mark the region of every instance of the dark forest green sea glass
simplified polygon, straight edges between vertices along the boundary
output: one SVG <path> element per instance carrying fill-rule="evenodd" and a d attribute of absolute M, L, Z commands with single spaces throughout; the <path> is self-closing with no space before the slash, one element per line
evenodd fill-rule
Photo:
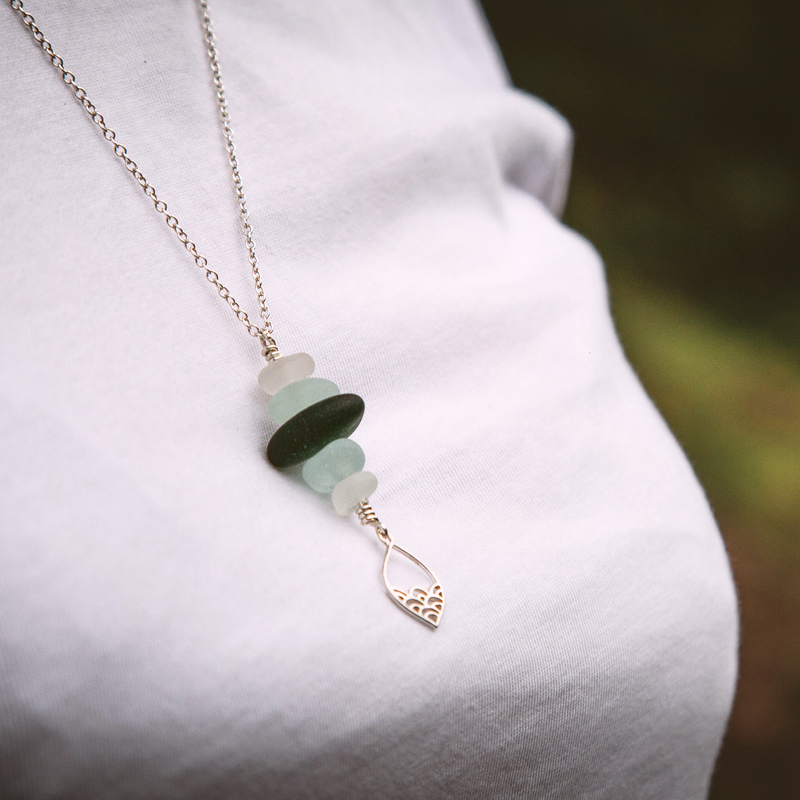
<path fill-rule="evenodd" d="M 363 416 L 365 406 L 362 398 L 354 394 L 339 394 L 320 401 L 304 409 L 283 424 L 270 439 L 267 449 L 267 458 L 272 465 L 279 468 L 290 467 L 310 458 L 334 440 L 348 437 L 356 430 Z"/>

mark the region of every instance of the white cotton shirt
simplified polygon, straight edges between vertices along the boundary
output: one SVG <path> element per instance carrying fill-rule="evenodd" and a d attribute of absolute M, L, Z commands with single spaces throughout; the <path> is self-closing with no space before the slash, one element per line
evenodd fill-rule
<path fill-rule="evenodd" d="M 372 502 L 396 541 L 431 565 L 444 585 L 448 604 L 438 631 L 426 628 L 393 606 L 379 577 L 384 548 L 370 529 L 335 514 L 329 498 L 266 463 L 265 446 L 275 428 L 255 379 L 263 363 L 258 346 L 212 289 L 9 8 L 1 11 L 0 378 L 0 795 L 19 799 L 154 800 L 449 798 L 704 798 L 729 711 L 736 673 L 737 619 L 730 570 L 712 514 L 689 464 L 628 366 L 612 325 L 601 261 L 590 244 L 558 221 L 569 173 L 571 137 L 567 123 L 541 101 L 512 88 L 479 12 L 465 0 L 426 2 L 214 2 L 211 9 L 265 288 L 282 352 L 311 352 L 319 375 L 364 398 L 367 413 L 354 436 L 380 482 Z M 193 2 L 27 0 L 30 12 L 163 200 L 253 319 L 259 317 L 197 12 Z"/>

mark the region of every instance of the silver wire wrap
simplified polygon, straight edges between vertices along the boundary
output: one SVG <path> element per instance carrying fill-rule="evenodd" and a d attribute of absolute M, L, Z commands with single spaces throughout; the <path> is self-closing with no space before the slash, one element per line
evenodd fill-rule
<path fill-rule="evenodd" d="M 362 525 L 366 525 L 373 526 L 379 539 L 387 545 L 393 542 L 387 530 L 381 523 L 368 501 L 361 501 L 356 509 L 357 516 Z"/>
<path fill-rule="evenodd" d="M 271 336 L 266 334 L 261 337 L 262 347 L 262 354 L 267 361 L 273 361 L 282 357 L 282 356 L 274 340 Z"/>
<path fill-rule="evenodd" d="M 57 54 L 36 23 L 34 17 L 25 11 L 22 0 L 9 0 L 10 10 L 15 11 L 55 68 L 112 147 L 114 154 L 122 160 L 127 170 L 152 202 L 156 211 L 163 216 L 168 226 L 174 230 L 179 240 L 220 296 L 244 325 L 250 335 L 261 340 L 262 353 L 267 360 L 273 360 L 281 355 L 272 337 L 273 327 L 264 292 L 252 237 L 253 229 L 249 219 L 244 192 L 230 126 L 230 120 L 207 2 L 199 0 L 206 43 L 234 184 L 245 241 L 263 322 L 261 326 L 251 321 L 248 315 L 220 280 L 218 274 L 208 266 L 207 260 L 198 250 L 175 216 L 169 213 L 167 204 L 158 197 L 155 189 L 128 154 L 125 146 L 118 142 L 115 132 L 109 127 L 73 74 L 64 65 L 63 59 Z"/>

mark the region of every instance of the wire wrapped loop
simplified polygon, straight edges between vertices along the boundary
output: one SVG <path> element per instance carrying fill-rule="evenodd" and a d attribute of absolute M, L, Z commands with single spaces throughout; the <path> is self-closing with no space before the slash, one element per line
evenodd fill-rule
<path fill-rule="evenodd" d="M 387 529 L 382 524 L 368 501 L 363 501 L 356 507 L 356 513 L 358 518 L 362 525 L 368 525 L 373 526 L 379 539 L 387 545 L 392 541 Z"/>
<path fill-rule="evenodd" d="M 262 354 L 267 361 L 273 361 L 283 357 L 279 350 L 275 341 L 270 335 L 265 333 L 261 335 L 262 350 Z"/>

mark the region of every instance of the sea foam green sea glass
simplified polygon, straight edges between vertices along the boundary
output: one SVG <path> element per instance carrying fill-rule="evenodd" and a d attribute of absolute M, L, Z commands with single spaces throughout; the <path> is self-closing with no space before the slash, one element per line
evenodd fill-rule
<path fill-rule="evenodd" d="M 363 469 L 365 462 L 365 456 L 361 447 L 355 442 L 349 439 L 337 439 L 330 443 L 305 463 L 302 470 L 302 475 L 307 484 L 316 491 L 322 493 L 330 493 L 341 480 Z"/>
<path fill-rule="evenodd" d="M 281 425 L 306 408 L 320 401 L 339 394 L 339 388 L 331 381 L 326 379 L 309 377 L 292 382 L 280 389 L 272 398 L 269 405 L 269 414 L 277 425 Z"/>

